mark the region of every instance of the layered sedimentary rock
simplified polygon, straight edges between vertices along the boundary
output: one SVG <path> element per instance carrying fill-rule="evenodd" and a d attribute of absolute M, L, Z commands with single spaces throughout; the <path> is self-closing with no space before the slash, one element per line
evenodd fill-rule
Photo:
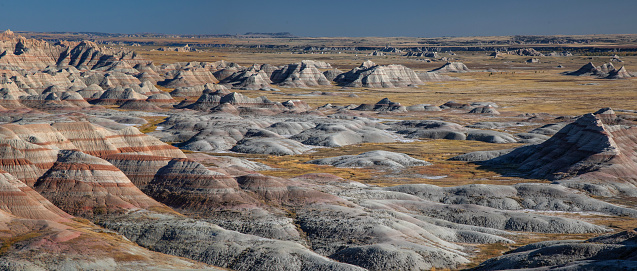
<path fill-rule="evenodd" d="M 95 84 L 92 84 L 88 86 L 87 87 L 80 90 L 78 92 L 84 99 L 89 100 L 95 99 L 100 97 L 104 92 L 104 91 L 99 85 Z"/>
<path fill-rule="evenodd" d="M 159 70 L 153 63 L 150 63 L 146 64 L 138 64 L 133 67 L 139 72 L 139 73 L 135 75 L 140 81 L 149 81 L 154 84 L 157 84 L 157 82 L 162 81 L 163 77 L 159 74 Z"/>
<path fill-rule="evenodd" d="M 490 130 L 468 129 L 458 124 L 449 122 L 430 120 L 426 120 L 424 121 L 405 121 L 393 123 L 391 125 L 396 132 L 410 138 L 423 138 L 440 139 L 463 140 L 472 140 L 493 143 L 513 143 L 518 142 L 518 139 L 514 136 L 504 132 Z"/>
<path fill-rule="evenodd" d="M 298 243 L 268 239 L 227 230 L 213 224 L 197 220 L 156 214 L 146 217 L 125 217 L 104 222 L 104 226 L 121 232 L 131 240 L 145 246 L 151 247 L 157 250 L 176 255 L 195 259 L 204 262 L 235 270 L 266 270 L 270 269 L 287 271 L 307 269 L 312 270 L 328 270 L 361 271 L 366 269 L 335 261 L 311 251 Z M 176 231 L 183 234 L 174 234 Z M 140 234 L 144 231 L 148 234 Z"/>
<path fill-rule="evenodd" d="M 566 179 L 576 177 L 573 186 L 577 186 L 577 180 L 586 180 L 590 183 L 597 183 L 603 186 L 611 184 L 621 193 L 637 194 L 637 190 L 633 183 L 637 174 L 637 158 L 633 149 L 637 128 L 631 125 L 616 125 L 617 118 L 611 110 L 604 110 L 594 114 L 585 114 L 572 123 L 566 126 L 542 144 L 522 147 L 500 157 L 484 162 L 489 165 L 506 164 L 514 164 L 519 170 L 531 177 L 553 179 Z"/>
<path fill-rule="evenodd" d="M 105 160 L 77 151 L 70 151 L 62 150 L 55 164 L 38 180 L 34 187 L 39 193 L 64 210 L 75 215 L 91 217 L 91 216 L 136 209 L 164 207 L 143 193 L 117 168 Z"/>
<path fill-rule="evenodd" d="M 497 115 L 501 114 L 492 106 L 488 105 L 487 106 L 477 107 L 469 111 L 468 113 L 473 114 L 486 114 Z"/>
<path fill-rule="evenodd" d="M 634 77 L 633 75 L 626 70 L 625 66 L 622 66 L 621 68 L 617 70 L 613 70 L 609 72 L 608 76 L 605 78 L 610 79 L 624 79 Z"/>
<path fill-rule="evenodd" d="M 566 73 L 567 75 L 584 76 L 602 76 L 607 75 L 608 71 L 608 66 L 603 67 L 599 67 L 595 66 L 592 62 L 589 62 L 576 71 Z M 609 65 L 612 67 L 612 64 Z M 606 71 L 603 70 L 605 69 Z"/>
<path fill-rule="evenodd" d="M 206 84 L 204 85 L 188 87 L 182 87 L 176 88 L 169 94 L 175 97 L 199 97 L 204 94 L 205 91 L 208 90 L 211 92 L 218 91 L 223 91 L 229 93 L 228 88 L 222 85 L 216 84 Z"/>
<path fill-rule="evenodd" d="M 606 63 L 600 66 L 596 66 L 591 62 L 589 62 L 576 71 L 563 73 L 567 75 L 582 76 L 595 76 L 599 78 L 612 79 L 624 79 L 633 77 L 633 75 L 627 71 L 623 65 L 620 69 L 616 69 L 612 63 Z"/>
<path fill-rule="evenodd" d="M 403 106 L 399 103 L 390 101 L 388 98 L 384 98 L 375 104 L 363 104 L 353 109 L 356 110 L 377 111 L 378 112 L 404 112 L 407 110 L 405 106 Z"/>
<path fill-rule="evenodd" d="M 474 269 L 476 270 L 522 270 L 535 269 L 590 270 L 614 269 L 619 270 L 634 270 L 637 265 L 637 231 L 633 229 L 614 234 L 592 238 L 584 241 L 578 240 L 548 241 L 530 244 L 511 251 L 504 255 L 487 260 Z"/>
<path fill-rule="evenodd" d="M 394 65 L 380 66 L 368 60 L 360 65 L 360 66 L 338 76 L 333 80 L 342 86 L 353 87 L 391 88 L 413 86 L 422 84 L 422 82 L 415 72 L 408 68 L 401 65 Z"/>
<path fill-rule="evenodd" d="M 297 141 L 285 138 L 282 136 L 266 130 L 251 129 L 245 134 L 243 139 L 237 142 L 231 150 L 236 152 L 275 155 L 291 155 L 300 154 L 309 150 L 310 148 Z"/>
<path fill-rule="evenodd" d="M 0 59 L 1 66 L 6 69 L 25 69 L 29 70 L 34 69 L 42 69 L 50 65 L 56 65 L 58 61 L 59 56 L 64 52 L 64 48 L 52 45 L 47 42 L 37 40 L 27 39 L 15 34 L 11 31 L 8 30 L 0 34 L 0 51 L 2 51 Z"/>
<path fill-rule="evenodd" d="M 151 155 L 145 155 L 125 153 L 121 153 L 117 154 L 113 154 L 101 157 L 123 172 L 131 181 L 135 186 L 142 190 L 145 188 L 148 183 L 152 181 L 158 171 L 167 165 L 174 158 L 170 157 Z"/>
<path fill-rule="evenodd" d="M 286 65 L 282 68 L 273 72 L 271 78 L 272 83 L 285 87 L 291 87 L 300 88 L 320 86 L 322 85 L 327 86 L 331 85 L 329 81 L 319 69 L 320 68 L 332 68 L 329 64 L 323 62 L 319 63 L 315 61 L 310 61 L 306 60 L 298 63 Z"/>
<path fill-rule="evenodd" d="M 254 111 L 258 113 L 271 114 L 286 111 L 305 112 L 311 108 L 304 102 L 300 101 L 273 102 L 269 100 L 266 96 L 251 98 L 242 94 L 235 92 L 228 93 L 224 91 L 206 91 L 197 101 L 186 106 L 186 108 L 202 111 L 207 111 L 224 104 L 228 104 L 240 109 L 244 112 L 249 112 Z"/>
<path fill-rule="evenodd" d="M 146 100 L 148 97 L 135 91 L 131 88 L 124 89 L 120 87 L 118 88 L 112 88 L 105 91 L 100 97 L 93 101 L 94 104 L 105 105 L 121 105 L 128 101 L 135 100 Z"/>
<path fill-rule="evenodd" d="M 180 70 L 174 77 L 174 78 L 159 82 L 157 83 L 165 87 L 171 88 L 184 87 L 189 87 L 207 84 L 208 83 L 217 83 L 219 82 L 209 70 L 198 68 L 193 68 L 189 69 Z"/>
<path fill-rule="evenodd" d="M 353 122 L 328 122 L 319 124 L 313 128 L 304 131 L 291 137 L 293 139 L 307 145 L 311 145 L 331 147 L 337 147 L 354 144 L 367 143 L 385 143 L 392 142 L 395 140 L 393 136 L 385 131 L 374 127 L 363 121 L 357 121 Z"/>
<path fill-rule="evenodd" d="M 6 31 L 0 37 L 0 51 L 2 51 L 0 58 L 0 66 L 9 69 L 24 69 L 26 70 L 43 69 L 49 66 L 56 66 L 60 67 L 73 66 L 81 70 L 97 68 L 107 66 L 119 61 L 124 61 L 130 64 L 143 63 L 148 63 L 148 61 L 142 59 L 133 52 L 127 51 L 112 50 L 101 48 L 94 43 L 88 41 L 76 42 L 63 42 L 52 44 L 45 41 L 24 38 L 10 31 Z"/>
<path fill-rule="evenodd" d="M 463 72 L 467 72 L 471 71 L 464 63 L 460 62 L 447 62 L 442 66 L 431 71 L 429 71 L 435 73 L 456 72 L 456 73 Z"/>
<path fill-rule="evenodd" d="M 0 150 L 3 154 L 3 157 L 0 161 L 0 168 L 14 176 L 31 187 L 36 181 L 46 170 L 52 166 L 56 159 L 57 151 L 44 147 L 29 143 L 20 139 L 11 131 L 3 127 L 1 130 L 4 137 L 1 141 Z"/>
<path fill-rule="evenodd" d="M 237 71 L 223 79 L 222 83 L 227 84 L 232 86 L 232 88 L 247 90 L 258 90 L 262 89 L 266 90 L 271 88 L 270 84 L 272 83 L 270 77 L 264 70 L 260 70 L 254 66 L 248 69 Z"/>
<path fill-rule="evenodd" d="M 323 74 L 327 80 L 332 81 L 339 75 L 343 73 L 343 72 L 337 69 L 329 69 L 331 70 L 324 71 Z"/>
<path fill-rule="evenodd" d="M 66 213 L 50 202 L 24 183 L 5 171 L 0 171 L 0 212 L 5 212 L 14 216 L 29 219 L 40 219 L 59 222 L 68 222 L 72 216 Z"/>
<path fill-rule="evenodd" d="M 511 51 L 507 51 L 508 54 L 522 56 L 543 56 L 545 55 L 532 48 L 520 48 L 522 49 L 518 49 Z"/>
<path fill-rule="evenodd" d="M 431 163 L 413 158 L 405 154 L 378 150 L 380 151 L 372 151 L 363 153 L 356 155 L 349 155 L 325 158 L 309 161 L 308 163 L 323 165 L 331 165 L 337 167 L 382 167 L 392 169 L 399 169 L 414 166 L 424 166 L 431 165 Z"/>
<path fill-rule="evenodd" d="M 141 133 L 134 128 L 130 127 L 114 132 L 85 122 L 77 122 L 73 123 L 56 123 L 52 125 L 44 124 L 19 125 L 9 124 L 0 127 L 2 137 L 0 146 L 3 157 L 0 164 L 1 169 L 10 173 L 28 185 L 33 186 L 37 179 L 52 167 L 57 160 L 58 150 L 79 150 L 88 154 L 104 157 L 114 154 L 125 153 L 162 157 L 179 158 L 185 157 L 181 151 L 154 138 Z"/>
<path fill-rule="evenodd" d="M 144 191 L 156 199 L 173 207 L 193 211 L 204 211 L 222 208 L 230 209 L 252 207 L 259 205 L 259 202 L 254 199 L 240 189 L 236 180 L 227 175 L 209 170 L 199 163 L 185 159 L 173 159 L 158 170 L 152 180 L 145 186 Z"/>

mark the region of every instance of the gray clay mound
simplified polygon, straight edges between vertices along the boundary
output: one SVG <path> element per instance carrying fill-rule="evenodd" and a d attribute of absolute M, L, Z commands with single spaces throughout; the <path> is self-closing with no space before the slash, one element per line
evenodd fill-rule
<path fill-rule="evenodd" d="M 365 125 L 363 122 L 344 122 L 340 123 L 326 123 L 320 124 L 313 128 L 304 131 L 290 138 L 296 140 L 304 144 L 309 145 L 332 147 L 337 147 L 354 144 L 367 143 L 385 143 L 394 142 L 395 140 L 393 135 L 386 131 Z"/>
<path fill-rule="evenodd" d="M 501 114 L 492 106 L 489 105 L 485 106 L 475 108 L 468 112 L 468 113 L 473 114 L 488 114 L 497 115 Z"/>
<path fill-rule="evenodd" d="M 482 151 L 480 151 L 472 152 L 456 156 L 449 159 L 449 160 L 454 161 L 459 161 L 476 162 L 489 160 L 503 155 L 513 151 L 513 149 L 504 149 L 504 150 Z"/>
<path fill-rule="evenodd" d="M 124 217 L 102 222 L 102 226 L 116 230 L 129 239 L 144 246 L 151 247 L 157 251 L 179 256 L 184 256 L 203 262 L 235 270 L 360 270 L 364 269 L 352 265 L 336 262 L 313 252 L 297 243 L 268 239 L 227 230 L 216 225 L 205 222 L 166 215 L 149 214 L 147 219 L 141 215 Z"/>
<path fill-rule="evenodd" d="M 280 155 L 291 155 L 300 154 L 309 150 L 310 148 L 297 141 L 278 137 L 265 137 L 261 138 L 245 138 L 237 142 L 237 144 L 230 150 L 235 152 L 257 154 Z"/>
<path fill-rule="evenodd" d="M 431 71 L 430 72 L 436 73 L 443 72 L 441 73 L 448 72 L 453 72 L 457 73 L 468 72 L 472 71 L 463 63 L 461 62 L 449 62 L 438 68 Z"/>
<path fill-rule="evenodd" d="M 381 167 L 393 169 L 400 169 L 412 166 L 424 166 L 431 165 L 431 163 L 413 158 L 405 154 L 379 150 L 362 153 L 357 155 L 347 155 L 327 158 L 314 160 L 307 162 L 309 163 L 321 165 L 331 165 L 337 167 Z"/>
<path fill-rule="evenodd" d="M 634 229 L 608 236 L 604 236 L 581 241 L 572 240 L 539 242 L 518 248 L 502 256 L 490 259 L 484 262 L 473 270 L 593 270 L 637 270 L 637 234 Z"/>

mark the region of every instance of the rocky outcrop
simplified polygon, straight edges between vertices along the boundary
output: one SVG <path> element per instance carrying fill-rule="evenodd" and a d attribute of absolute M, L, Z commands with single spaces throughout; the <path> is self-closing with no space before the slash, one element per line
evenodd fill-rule
<path fill-rule="evenodd" d="M 624 79 L 634 77 L 633 75 L 626 70 L 625 66 L 622 66 L 620 69 L 616 70 L 611 70 L 606 78 L 607 79 Z"/>
<path fill-rule="evenodd" d="M 249 130 L 244 136 L 244 138 L 236 143 L 230 150 L 235 152 L 259 154 L 278 155 L 291 155 L 300 154 L 309 150 L 310 148 L 297 141 L 285 138 L 282 136 L 266 130 Z"/>
<path fill-rule="evenodd" d="M 568 75 L 583 76 L 590 75 L 595 75 L 599 76 L 603 73 L 600 68 L 595 66 L 592 62 L 589 62 L 576 71 L 572 72 L 566 73 Z"/>
<path fill-rule="evenodd" d="M 191 68 L 178 71 L 174 78 L 165 80 L 157 83 L 160 85 L 169 88 L 185 87 L 189 87 L 203 85 L 210 83 L 215 84 L 219 82 L 210 71 L 205 69 L 199 68 Z"/>
<path fill-rule="evenodd" d="M 389 88 L 404 87 L 419 85 L 424 84 L 413 70 L 401 65 L 394 65 L 380 66 L 368 60 L 360 65 L 360 66 L 338 76 L 333 80 L 339 84 L 339 85 L 349 87 Z"/>
<path fill-rule="evenodd" d="M 270 101 L 266 96 L 251 98 L 242 94 L 235 92 L 228 93 L 223 91 L 206 91 L 197 101 L 184 107 L 201 111 L 208 111 L 218 106 L 226 104 L 231 105 L 242 112 L 245 113 L 255 112 L 268 114 L 268 115 L 284 111 L 304 112 L 310 110 L 310 107 L 305 103 L 301 101 L 287 101 L 282 103 Z"/>
<path fill-rule="evenodd" d="M 339 75 L 343 73 L 343 72 L 337 69 L 329 69 L 331 70 L 324 71 L 323 74 L 328 81 L 334 81 L 335 78 L 339 76 Z"/>
<path fill-rule="evenodd" d="M 473 270 L 518 270 L 539 269 L 586 270 L 616 269 L 621 270 L 634 270 L 637 265 L 637 232 L 633 229 L 610 235 L 602 236 L 582 241 L 575 240 L 553 241 L 545 241 L 524 246 L 511 251 L 504 255 L 487 260 Z"/>
<path fill-rule="evenodd" d="M 624 193 L 637 194 L 637 189 L 631 183 L 637 171 L 637 160 L 631 147 L 636 144 L 634 137 L 637 130 L 634 126 L 617 125 L 612 123 L 617 118 L 611 111 L 605 110 L 596 115 L 592 114 L 583 115 L 574 122 L 566 126 L 542 144 L 522 147 L 500 157 L 484 162 L 486 165 L 513 164 L 519 170 L 528 176 L 536 178 L 545 178 L 553 180 L 566 179 L 575 177 L 583 183 L 585 178 L 594 183 L 605 185 L 628 182 L 628 184 L 620 185 L 624 188 L 614 188 Z"/>
<path fill-rule="evenodd" d="M 424 166 L 431 165 L 431 163 L 413 158 L 405 154 L 378 150 L 363 153 L 356 155 L 347 155 L 320 159 L 309 161 L 308 163 L 320 165 L 331 165 L 337 167 L 377 167 L 391 169 L 400 169 L 413 166 Z"/>
<path fill-rule="evenodd" d="M 219 91 L 229 93 L 228 88 L 222 85 L 216 84 L 206 84 L 204 85 L 188 87 L 179 87 L 170 92 L 170 95 L 174 97 L 199 97 L 205 93 L 203 92 L 212 92 Z"/>
<path fill-rule="evenodd" d="M 253 90 L 267 90 L 272 89 L 270 85 L 272 82 L 269 75 L 265 71 L 253 66 L 248 69 L 244 70 L 240 70 L 235 72 L 230 75 L 226 76 L 221 83 L 231 85 L 234 89 Z"/>
<path fill-rule="evenodd" d="M 456 73 L 469 72 L 471 71 L 464 63 L 460 62 L 447 62 L 442 66 L 433 70 L 429 72 L 436 73 L 443 73 L 452 72 Z"/>
<path fill-rule="evenodd" d="M 488 105 L 487 106 L 477 107 L 469 111 L 468 113 L 473 114 L 486 114 L 497 115 L 501 114 L 492 106 Z"/>
<path fill-rule="evenodd" d="M 406 109 L 408 111 L 414 112 L 425 111 L 441 111 L 441 108 L 438 106 L 433 105 L 429 104 L 419 104 L 415 105 L 407 106 Z"/>
<path fill-rule="evenodd" d="M 341 123 L 335 122 L 333 123 L 322 123 L 313 128 L 304 131 L 291 137 L 293 139 L 307 145 L 311 145 L 331 147 L 337 147 L 354 144 L 367 143 L 385 143 L 395 141 L 394 137 L 386 131 L 365 125 L 364 122 Z"/>
<path fill-rule="evenodd" d="M 199 163 L 185 159 L 173 159 L 158 170 L 152 180 L 144 186 L 144 192 L 156 199 L 172 207 L 197 212 L 205 212 L 221 208 L 226 209 L 235 209 L 253 207 L 258 206 L 260 203 L 241 190 L 236 180 L 227 175 L 209 170 Z"/>
<path fill-rule="evenodd" d="M 388 99 L 388 98 L 384 98 L 377 102 L 378 103 L 372 105 L 370 104 L 362 104 L 359 106 L 353 109 L 354 110 L 372 111 L 381 112 L 404 112 L 407 110 L 405 106 L 403 106 L 399 103 L 393 102 Z"/>
<path fill-rule="evenodd" d="M 523 48 L 514 50 L 510 51 L 507 51 L 507 53 L 511 55 L 526 56 L 543 56 L 545 55 L 532 48 Z"/>
<path fill-rule="evenodd" d="M 29 219 L 39 219 L 60 222 L 69 222 L 72 216 L 66 213 L 50 202 L 24 183 L 5 171 L 0 171 L 0 215 L 3 213 L 22 218 Z"/>
<path fill-rule="evenodd" d="M 595 76 L 599 78 L 612 79 L 624 79 L 629 78 L 634 76 L 627 71 L 623 65 L 619 70 L 615 68 L 612 63 L 606 63 L 600 66 L 596 66 L 591 62 L 589 62 L 576 71 L 563 73 L 567 75 L 580 76 Z"/>
<path fill-rule="evenodd" d="M 235 270 L 333 270 L 356 271 L 365 269 L 355 266 L 334 261 L 310 251 L 298 243 L 268 239 L 226 230 L 216 225 L 191 219 L 156 214 L 145 217 L 137 217 L 114 219 L 102 223 L 104 226 L 120 232 L 129 239 L 142 245 L 163 252 L 184 257 L 188 257 L 199 261 Z M 173 234 L 177 231 L 181 234 Z"/>
<path fill-rule="evenodd" d="M 514 143 L 518 141 L 518 139 L 508 133 L 489 130 L 468 129 L 458 124 L 449 122 L 430 120 L 423 121 L 404 121 L 391 124 L 393 130 L 400 134 L 402 134 L 409 138 L 449 139 L 454 140 L 472 140 L 493 143 Z"/>
<path fill-rule="evenodd" d="M 100 105 L 121 105 L 129 101 L 134 100 L 146 100 L 148 97 L 135 91 L 131 88 L 124 89 L 120 87 L 118 88 L 112 88 L 105 91 L 99 98 L 95 99 L 92 103 Z"/>
<path fill-rule="evenodd" d="M 302 88 L 320 86 L 327 86 L 331 85 L 329 81 L 319 69 L 319 67 L 326 68 L 332 68 L 329 64 L 323 62 L 318 64 L 316 61 L 306 61 L 308 60 L 298 63 L 287 65 L 280 69 L 273 72 L 271 78 L 272 83 L 285 87 L 289 87 Z"/>
<path fill-rule="evenodd" d="M 76 151 L 68 151 L 64 150 L 59 152 L 59 157 L 55 164 L 35 183 L 34 189 L 66 212 L 79 216 L 89 217 L 138 209 L 160 208 L 164 206 L 143 193 L 117 168 L 105 160 Z"/>

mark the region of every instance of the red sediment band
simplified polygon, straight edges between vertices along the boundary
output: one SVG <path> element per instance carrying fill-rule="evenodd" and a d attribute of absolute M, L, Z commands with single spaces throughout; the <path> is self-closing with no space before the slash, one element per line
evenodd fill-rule
<path fill-rule="evenodd" d="M 3 158 L 1 159 L 0 160 L 0 166 L 17 166 L 32 165 L 35 164 L 30 161 L 30 160 L 22 158 Z"/>
<path fill-rule="evenodd" d="M 0 197 L 20 197 L 25 196 L 25 193 L 21 191 L 0 191 Z"/>
<path fill-rule="evenodd" d="M 85 141 L 91 142 L 89 141 L 101 142 L 105 142 L 105 137 L 90 137 L 88 138 L 70 138 L 68 139 L 72 142 L 81 141 Z"/>
<path fill-rule="evenodd" d="M 72 163 L 56 163 L 52 170 L 93 170 L 114 171 L 119 171 L 119 169 L 112 165 L 89 164 Z"/>
<path fill-rule="evenodd" d="M 128 101 L 146 101 L 143 99 L 97 99 L 102 103 L 124 103 Z"/>
<path fill-rule="evenodd" d="M 148 135 L 145 134 L 136 134 L 132 135 L 114 135 L 106 136 L 105 138 L 109 139 L 111 138 L 128 137 L 143 137 Z"/>
<path fill-rule="evenodd" d="M 49 162 L 51 163 L 34 163 L 32 164 L 41 169 L 45 169 L 47 170 L 51 168 L 55 163 L 53 162 Z"/>
<path fill-rule="evenodd" d="M 6 147 L 18 150 L 22 152 L 35 151 L 49 151 L 52 149 L 44 148 L 36 148 L 30 149 L 32 148 L 26 149 L 22 149 L 13 147 L 11 144 L 5 143 L 0 143 L 0 147 Z M 41 144 L 37 144 L 35 145 L 39 145 Z"/>
<path fill-rule="evenodd" d="M 97 151 L 82 151 L 85 153 L 90 155 L 99 157 L 103 157 L 119 153 L 119 151 L 115 150 L 99 150 Z"/>
<path fill-rule="evenodd" d="M 179 149 L 175 147 L 170 145 L 151 145 L 153 146 L 135 147 L 125 147 L 117 149 L 121 152 L 142 152 L 146 151 L 163 150 L 177 150 Z"/>
<path fill-rule="evenodd" d="M 82 180 L 78 180 L 63 178 L 54 178 L 50 177 L 52 178 L 46 178 L 45 181 L 47 183 L 54 183 L 58 184 L 65 183 L 84 183 L 91 186 L 100 186 L 106 188 L 111 188 L 115 187 L 122 188 L 127 188 L 136 187 L 133 183 L 129 182 L 115 183 L 117 182 L 87 182 Z M 81 191 L 74 189 L 76 190 L 65 191 L 65 193 L 74 192 L 81 192 Z"/>
<path fill-rule="evenodd" d="M 118 160 L 139 161 L 163 161 L 170 160 L 173 158 L 161 156 L 146 155 L 128 154 L 113 154 L 101 158 L 111 160 Z"/>
<path fill-rule="evenodd" d="M 174 158 L 172 159 L 178 162 L 194 162 L 194 161 L 188 158 Z"/>

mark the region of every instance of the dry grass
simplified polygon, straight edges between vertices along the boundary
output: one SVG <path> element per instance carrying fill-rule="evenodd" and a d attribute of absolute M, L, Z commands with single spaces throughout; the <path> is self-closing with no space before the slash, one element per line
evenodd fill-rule
<path fill-rule="evenodd" d="M 43 233 L 36 231 L 32 232 L 30 232 L 25 234 L 19 235 L 12 237 L 8 238 L 4 238 L 2 241 L 2 245 L 0 247 L 0 257 L 10 251 L 15 244 L 35 238 L 36 238 L 42 235 Z"/>
<path fill-rule="evenodd" d="M 169 88 L 163 87 L 159 85 L 155 85 L 155 87 L 164 92 L 168 92 L 168 93 L 174 90 L 174 88 Z"/>
<path fill-rule="evenodd" d="M 314 107 L 329 103 L 340 105 L 374 103 L 385 97 L 405 105 L 422 104 L 420 103 L 439 105 L 450 100 L 461 102 L 489 101 L 499 103 L 502 112 L 528 113 L 544 113 L 576 115 L 593 112 L 602 107 L 635 109 L 633 104 L 637 104 L 637 79 L 611 80 L 561 75 L 562 72 L 575 70 L 589 61 L 599 65 L 610 60 L 607 56 L 593 57 L 582 56 L 566 57 L 542 57 L 540 63 L 527 64 L 523 62 L 530 57 L 510 56 L 496 59 L 488 57 L 484 52 L 458 52 L 455 58 L 475 70 L 496 69 L 500 72 L 477 72 L 449 75 L 458 77 L 461 81 L 431 82 L 415 88 L 380 89 L 358 88 L 346 89 L 336 86 L 321 87 L 308 89 L 280 88 L 282 92 L 238 91 L 251 97 L 264 95 L 275 101 L 284 101 L 290 99 L 302 99 Z M 214 61 L 223 60 L 235 62 L 245 66 L 255 63 L 269 63 L 275 65 L 282 65 L 297 62 L 306 59 L 325 61 L 345 71 L 359 65 L 365 60 L 370 59 L 379 64 L 401 64 L 422 72 L 441 66 L 442 62 L 427 63 L 414 59 L 396 55 L 374 57 L 351 53 L 319 55 L 311 54 L 271 53 L 266 52 L 218 50 L 219 51 L 190 53 L 176 52 L 161 52 L 139 51 L 140 54 L 159 63 L 167 63 L 179 61 Z M 637 71 L 637 56 L 622 57 L 625 62 L 614 64 L 618 66 L 623 65 L 630 71 Z M 292 97 L 288 94 L 306 94 L 312 91 L 333 92 L 340 96 L 321 95 Z M 350 93 L 357 94 L 356 98 L 346 97 Z M 563 65 L 565 69 L 556 69 L 556 65 Z"/>
<path fill-rule="evenodd" d="M 473 141 L 445 140 L 425 140 L 407 143 L 364 144 L 353 145 L 337 148 L 318 148 L 312 153 L 290 156 L 260 156 L 254 159 L 277 169 L 261 173 L 281 177 L 291 177 L 309 173 L 329 173 L 347 179 L 382 186 L 389 186 L 408 183 L 425 183 L 443 186 L 454 186 L 474 183 L 493 184 L 513 184 L 523 182 L 546 182 L 542 180 L 534 180 L 512 177 L 504 177 L 497 173 L 481 168 L 477 165 L 470 163 L 455 161 L 448 161 L 447 159 L 457 155 L 472 151 L 504 149 L 521 145 L 519 144 L 495 144 Z M 322 165 L 306 164 L 310 160 L 343 155 L 353 155 L 373 150 L 383 150 L 404 153 L 413 157 L 434 163 L 430 166 L 413 167 L 400 172 L 386 171 L 368 168 L 340 168 Z M 439 179 L 430 179 L 425 176 L 447 176 Z"/>
<path fill-rule="evenodd" d="M 148 117 L 143 117 L 148 123 L 142 125 L 138 127 L 139 131 L 143 133 L 148 133 L 152 132 L 156 130 L 158 124 L 164 122 L 166 118 L 167 117 L 161 116 L 150 116 Z"/>

